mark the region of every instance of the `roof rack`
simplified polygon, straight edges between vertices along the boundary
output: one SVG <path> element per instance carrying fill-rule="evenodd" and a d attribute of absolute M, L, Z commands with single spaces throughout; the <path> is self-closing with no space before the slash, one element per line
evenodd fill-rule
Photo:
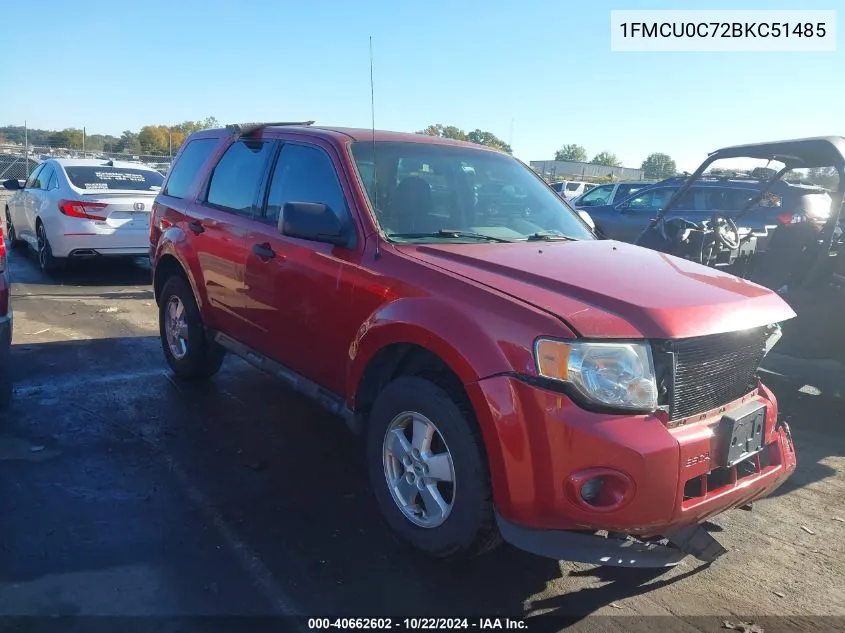
<path fill-rule="evenodd" d="M 225 127 L 237 137 L 247 136 L 265 127 L 284 126 L 308 126 L 313 125 L 315 121 L 311 121 L 293 122 L 255 122 L 230 124 Z"/>

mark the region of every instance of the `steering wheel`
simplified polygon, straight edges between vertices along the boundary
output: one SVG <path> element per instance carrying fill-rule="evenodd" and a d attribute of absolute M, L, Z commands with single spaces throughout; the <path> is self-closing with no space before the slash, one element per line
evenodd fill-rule
<path fill-rule="evenodd" d="M 738 228 L 736 224 L 732 218 L 716 214 L 711 217 L 710 225 L 719 243 L 729 250 L 733 250 L 739 247 L 740 238 Z"/>

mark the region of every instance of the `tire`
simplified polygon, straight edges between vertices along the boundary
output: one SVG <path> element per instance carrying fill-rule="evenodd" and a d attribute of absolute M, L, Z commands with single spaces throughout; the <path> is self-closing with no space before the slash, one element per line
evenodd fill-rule
<path fill-rule="evenodd" d="M 399 540 L 432 557 L 455 560 L 470 558 L 494 549 L 501 541 L 494 517 L 490 477 L 481 439 L 469 403 L 455 401 L 444 389 L 427 380 L 414 376 L 402 376 L 391 382 L 376 399 L 370 415 L 366 439 L 369 476 L 376 501 L 386 523 Z M 415 521 L 408 517 L 395 498 L 388 478 L 405 469 L 405 475 L 395 480 L 408 482 L 407 463 L 402 464 L 386 454 L 388 439 L 395 439 L 397 421 L 408 411 L 433 423 L 436 429 L 428 455 L 446 452 L 451 456 L 449 473 L 453 484 L 437 485 L 441 498 L 450 506 L 444 520 L 437 524 L 437 513 L 418 515 Z M 408 484 L 406 500 L 410 499 L 418 507 L 425 507 L 418 484 Z M 431 474 L 444 472 L 442 456 L 436 469 L 433 461 L 428 461 L 422 468 L 430 465 L 431 470 L 416 471 L 414 475 L 419 482 L 419 472 Z M 420 465 L 418 460 L 411 465 L 411 471 Z M 429 479 L 423 476 L 424 489 Z M 408 429 L 406 441 L 413 436 Z M 420 525 L 427 520 L 431 525 Z M 399 470 L 392 470 L 388 463 Z"/>
<path fill-rule="evenodd" d="M 8 207 L 5 210 L 5 217 L 6 231 L 11 247 L 17 249 L 26 245 L 25 241 L 18 238 L 14 227 Z"/>
<path fill-rule="evenodd" d="M 54 256 L 52 250 L 51 246 L 47 237 L 45 228 L 43 223 L 39 221 L 37 224 L 36 231 L 38 244 L 37 253 L 39 266 L 43 272 L 48 274 L 56 271 L 61 268 L 64 262 L 63 260 Z"/>
<path fill-rule="evenodd" d="M 163 287 L 159 302 L 159 320 L 161 344 L 167 363 L 178 378 L 187 381 L 208 379 L 218 372 L 224 359 L 225 351 L 221 346 L 207 337 L 200 313 L 190 285 L 184 277 L 175 275 L 167 279 Z M 167 336 L 174 333 L 168 330 L 171 304 L 178 321 L 182 321 L 182 332 L 187 334 L 176 341 Z"/>

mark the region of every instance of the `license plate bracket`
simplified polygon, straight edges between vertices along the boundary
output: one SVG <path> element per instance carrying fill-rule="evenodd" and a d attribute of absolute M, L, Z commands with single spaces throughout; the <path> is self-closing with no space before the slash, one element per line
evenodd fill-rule
<path fill-rule="evenodd" d="M 756 403 L 750 403 L 737 411 L 723 415 L 720 423 L 721 451 L 721 467 L 731 467 L 762 450 L 764 445 L 766 406 Z"/>

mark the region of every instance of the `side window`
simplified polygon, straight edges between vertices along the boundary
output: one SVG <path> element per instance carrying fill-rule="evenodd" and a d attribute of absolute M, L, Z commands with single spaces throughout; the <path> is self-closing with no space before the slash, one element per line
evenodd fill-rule
<path fill-rule="evenodd" d="M 47 184 L 47 190 L 51 190 L 58 187 L 58 180 L 57 171 L 54 169 Z"/>
<path fill-rule="evenodd" d="M 592 189 L 581 198 L 579 202 L 579 206 L 598 206 L 608 204 L 613 189 L 613 185 L 602 185 Z"/>
<path fill-rule="evenodd" d="M 274 144 L 268 141 L 239 140 L 231 145 L 224 153 L 215 167 L 211 176 L 206 201 L 210 205 L 239 213 L 251 214 L 256 206 L 259 188 L 265 172 Z"/>
<path fill-rule="evenodd" d="M 218 139 L 208 138 L 191 140 L 181 154 L 171 169 L 163 194 L 177 198 L 187 198 L 190 194 L 190 187 L 198 171 L 203 167 L 218 143 Z"/>
<path fill-rule="evenodd" d="M 675 192 L 676 188 L 655 188 L 629 199 L 626 204 L 626 208 L 635 211 L 653 211 L 658 210 L 665 206 Z"/>
<path fill-rule="evenodd" d="M 321 149 L 304 145 L 286 144 L 281 151 L 272 176 L 265 215 L 265 219 L 276 224 L 285 204 L 291 202 L 304 202 L 325 204 L 337 215 L 342 218 L 348 215 L 346 201 L 334 167 L 328 155 Z"/>
<path fill-rule="evenodd" d="M 636 184 L 632 185 L 619 185 L 616 192 L 614 196 L 614 202 L 618 202 L 623 200 L 627 198 L 633 194 L 647 185 L 645 184 L 639 185 Z"/>
<path fill-rule="evenodd" d="M 39 188 L 37 184 L 40 174 L 46 166 L 42 163 L 31 173 L 25 184 L 25 189 Z"/>
<path fill-rule="evenodd" d="M 38 176 L 37 180 L 36 187 L 41 190 L 47 190 L 51 181 L 55 178 L 53 165 L 47 165 L 41 172 Z"/>

